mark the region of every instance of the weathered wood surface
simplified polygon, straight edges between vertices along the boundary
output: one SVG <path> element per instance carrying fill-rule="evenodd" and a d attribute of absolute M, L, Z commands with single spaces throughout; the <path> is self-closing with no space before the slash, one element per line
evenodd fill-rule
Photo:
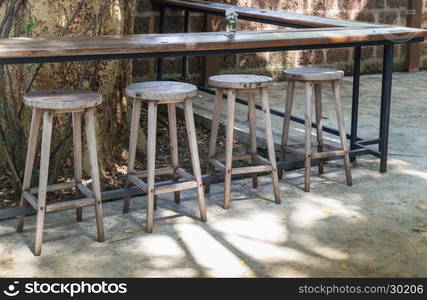
<path fill-rule="evenodd" d="M 154 101 L 160 103 L 168 103 L 169 101 L 176 102 L 181 102 L 189 98 L 194 98 L 197 94 L 197 87 L 191 84 L 179 82 L 167 81 L 153 81 L 149 82 L 145 82 L 135 83 L 127 87 L 126 88 L 126 95 L 133 98 L 141 99 L 145 101 Z"/>
<path fill-rule="evenodd" d="M 260 92 L 262 107 L 262 112 L 264 117 L 264 121 L 265 135 L 268 152 L 268 157 L 270 164 L 272 180 L 274 195 L 276 204 L 280 204 L 281 202 L 280 189 L 278 177 L 278 172 L 274 145 L 274 141 L 272 127 L 271 117 L 270 112 L 268 92 L 267 88 L 260 88 Z"/>
<path fill-rule="evenodd" d="M 409 37 L 414 38 L 427 37 L 427 31 L 411 28 L 390 26 L 375 28 L 329 28 L 256 31 L 246 31 L 238 32 L 234 39 L 230 39 L 222 32 L 186 33 L 148 34 L 117 36 L 78 37 L 58 38 L 18 38 L 0 39 L 0 59 L 23 58 L 42 58 L 65 57 L 70 58 L 91 55 L 97 56 L 119 54 L 161 54 L 198 51 L 235 50 L 256 49 L 258 50 L 285 47 L 302 46 L 329 45 L 346 43 L 396 41 L 400 40 L 407 41 Z"/>
<path fill-rule="evenodd" d="M 26 105 L 37 108 L 41 109 L 60 110 L 83 110 L 89 108 L 94 107 L 101 104 L 103 99 L 101 94 L 94 92 L 90 91 L 68 90 L 45 90 L 43 91 L 35 91 L 25 94 L 23 98 Z"/>
<path fill-rule="evenodd" d="M 154 3 L 207 12 L 225 14 L 226 10 L 232 7 L 234 8 L 241 18 L 253 18 L 266 22 L 271 21 L 277 23 L 290 24 L 298 26 L 318 28 L 319 27 L 359 27 L 363 26 L 380 27 L 384 25 L 380 24 L 375 24 L 356 21 L 344 20 L 340 20 L 331 18 L 293 13 L 276 11 L 250 7 L 239 6 L 227 4 L 203 1 L 187 0 L 152 0 Z"/>
<path fill-rule="evenodd" d="M 194 114 L 192 104 L 192 99 L 187 99 L 184 103 L 184 114 L 186 123 L 187 133 L 191 158 L 192 165 L 194 178 L 195 178 L 197 187 L 196 187 L 200 216 L 202 222 L 206 222 L 207 218 L 205 198 L 203 187 L 203 183 L 201 173 L 199 153 L 198 149 L 196 131 L 194 119 Z"/>

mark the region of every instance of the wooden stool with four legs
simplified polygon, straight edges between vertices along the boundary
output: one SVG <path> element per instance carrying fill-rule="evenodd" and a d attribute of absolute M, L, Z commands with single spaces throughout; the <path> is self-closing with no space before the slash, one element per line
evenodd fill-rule
<path fill-rule="evenodd" d="M 352 186 L 352 179 L 350 161 L 345 128 L 342 110 L 340 88 L 339 80 L 344 76 L 344 72 L 339 70 L 326 68 L 296 68 L 294 69 L 289 69 L 284 72 L 288 80 L 288 84 L 286 105 L 282 139 L 280 160 L 284 162 L 286 152 L 305 159 L 305 191 L 310 192 L 311 170 L 311 163 L 312 159 L 322 159 L 332 157 L 338 157 L 342 156 L 344 160 L 347 184 Z M 301 82 L 305 84 L 305 91 L 306 95 L 305 104 L 305 145 L 305 151 L 299 150 L 297 145 L 292 146 L 288 144 L 289 131 L 295 84 L 297 82 Z M 336 147 L 324 143 L 322 135 L 322 84 L 330 83 L 333 89 L 335 102 L 335 106 L 341 143 L 341 148 Z M 313 153 L 311 148 L 312 144 L 311 138 L 312 124 L 312 103 L 313 93 L 315 97 L 315 105 L 317 129 L 317 153 Z M 324 164 L 321 160 L 319 163 L 319 172 L 321 175 L 324 171 Z M 332 150 L 324 153 L 324 148 Z M 280 176 L 283 176 L 282 171 Z"/>
<path fill-rule="evenodd" d="M 95 206 L 98 237 L 98 241 L 102 243 L 105 239 L 104 234 L 102 205 L 95 130 L 95 108 L 102 103 L 102 95 L 95 92 L 71 90 L 50 90 L 48 91 L 36 91 L 24 95 L 24 104 L 33 108 L 31 125 L 29 137 L 21 201 L 21 207 L 30 204 L 37 210 L 35 248 L 34 254 L 37 256 L 41 254 L 45 215 L 46 213 L 69 209 L 76 209 L 78 222 L 82 217 L 82 207 Z M 61 114 L 63 113 L 72 113 L 73 121 L 74 163 L 75 181 L 71 182 L 48 185 L 49 164 L 54 114 Z M 91 166 L 92 186 L 92 191 L 82 183 L 82 131 L 81 125 L 83 115 L 85 118 L 87 146 Z M 77 200 L 65 201 L 46 205 L 46 198 L 47 192 L 73 188 L 74 186 L 87 198 Z M 30 188 L 38 140 L 39 131 L 42 118 L 43 121 L 40 164 L 39 181 L 38 187 Z M 22 233 L 24 225 L 24 216 L 20 216 L 18 220 L 17 231 Z M 37 199 L 34 194 L 38 194 Z"/>
<path fill-rule="evenodd" d="M 220 75 L 209 77 L 209 85 L 216 88 L 216 94 L 215 107 L 212 120 L 212 127 L 209 151 L 209 160 L 210 166 L 207 173 L 213 173 L 216 168 L 225 172 L 224 203 L 224 209 L 230 208 L 231 190 L 231 181 L 232 175 L 243 174 L 253 174 L 253 188 L 257 186 L 256 173 L 271 172 L 275 201 L 277 204 L 281 203 L 277 166 L 272 132 L 270 112 L 267 88 L 273 84 L 272 78 L 264 76 L 236 74 Z M 251 141 L 250 153 L 246 155 L 233 156 L 233 142 L 236 96 L 236 92 L 242 92 L 247 93 L 248 97 L 249 122 Z M 257 154 L 256 116 L 255 97 L 258 91 L 261 96 L 262 110 L 264 118 L 265 134 L 267 144 L 269 160 L 268 160 Z M 216 157 L 216 149 L 219 125 L 224 91 L 227 93 L 227 117 L 226 140 L 225 157 Z M 234 160 L 250 160 L 255 166 L 237 168 L 233 168 L 232 164 Z M 206 183 L 206 191 L 210 192 L 210 183 Z"/>
<path fill-rule="evenodd" d="M 126 96 L 133 98 L 133 103 L 129 151 L 128 174 L 126 185 L 127 190 L 128 184 L 132 183 L 147 194 L 147 209 L 146 232 L 152 232 L 153 222 L 153 213 L 155 202 L 155 196 L 162 194 L 175 192 L 175 202 L 179 203 L 179 192 L 184 190 L 193 189 L 197 189 L 197 194 L 201 219 L 205 223 L 207 219 L 203 187 L 192 105 L 192 100 L 197 94 L 197 87 L 191 84 L 165 81 L 136 83 L 126 87 Z M 159 169 L 155 169 L 155 165 L 157 114 L 157 104 L 167 104 L 168 108 L 170 143 L 172 158 L 172 166 Z M 176 103 L 183 103 L 190 151 L 193 170 L 193 176 L 179 168 L 176 111 Z M 137 134 L 140 120 L 141 108 L 143 102 L 148 103 L 148 122 L 147 145 L 147 170 L 139 172 L 135 171 L 136 148 L 137 142 Z M 170 175 L 174 177 L 174 183 L 155 187 L 155 176 L 159 175 Z M 129 211 L 129 197 L 125 197 L 123 212 L 126 213 Z M 147 177 L 147 184 L 139 178 Z"/>

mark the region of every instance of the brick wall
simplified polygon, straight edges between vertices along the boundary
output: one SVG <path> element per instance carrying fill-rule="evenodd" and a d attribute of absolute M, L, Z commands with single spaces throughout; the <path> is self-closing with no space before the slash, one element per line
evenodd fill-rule
<path fill-rule="evenodd" d="M 215 0 L 220 2 L 282 11 L 286 11 L 338 18 L 407 26 L 407 0 L 269 0 Z M 305 65 L 332 66 L 345 70 L 349 75 L 352 71 L 352 65 L 353 49 L 337 49 L 281 52 L 219 56 L 215 64 L 219 66 L 219 72 L 229 73 L 234 72 L 251 72 L 268 74 L 280 79 L 283 68 Z M 135 33 L 151 33 L 158 32 L 159 14 L 155 6 L 149 10 L 144 0 L 137 15 Z M 382 47 L 363 47 L 362 73 L 375 73 L 380 72 L 382 63 Z M 154 79 L 156 68 L 155 60 L 140 60 L 135 63 L 134 76 L 140 79 Z M 182 32 L 183 22 L 183 11 L 168 9 L 165 27 L 165 32 Z M 176 58 L 166 58 L 164 64 L 164 72 L 169 76 L 179 76 L 181 67 L 181 60 Z M 203 58 L 190 58 L 188 67 L 190 78 L 196 81 L 200 79 L 200 71 L 204 65 Z M 205 31 L 206 27 L 211 25 L 206 25 L 201 14 L 190 13 L 190 32 Z M 263 30 L 279 28 L 272 25 L 241 21 L 239 25 L 239 30 Z M 396 46 L 395 61 L 395 70 L 402 70 L 406 59 L 406 46 Z M 225 29 L 223 18 L 209 17 L 208 24 L 214 24 L 214 30 Z M 422 60 L 424 68 L 427 68 L 427 43 L 422 46 Z M 427 27 L 427 0 L 419 0 L 424 2 L 423 17 L 424 27 Z"/>

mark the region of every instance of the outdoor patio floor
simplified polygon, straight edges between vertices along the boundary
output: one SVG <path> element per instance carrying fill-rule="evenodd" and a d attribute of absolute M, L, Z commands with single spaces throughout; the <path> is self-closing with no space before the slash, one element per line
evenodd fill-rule
<path fill-rule="evenodd" d="M 379 174 L 379 160 L 369 156 L 360 157 L 353 167 L 354 187 L 347 187 L 341 161 L 327 164 L 325 175 L 317 177 L 317 168 L 313 168 L 312 193 L 302 192 L 303 170 L 287 173 L 281 185 L 282 205 L 274 205 L 270 177 L 261 177 L 258 190 L 251 189 L 251 180 L 233 182 L 233 198 L 231 210 L 226 211 L 221 208 L 223 184 L 214 185 L 208 199 L 208 223 L 200 223 L 194 192 L 185 192 L 180 206 L 174 204 L 172 195 L 160 196 L 152 235 L 145 233 L 145 198 L 137 198 L 132 202 L 130 215 L 121 215 L 121 201 L 104 204 L 107 241 L 103 244 L 96 243 L 96 228 L 93 208 L 84 208 L 84 222 L 76 223 L 73 211 L 49 214 L 46 219 L 42 257 L 32 256 L 35 217 L 28 217 L 24 234 L 15 233 L 16 220 L 0 221 L 0 276 L 9 277 L 152 277 L 325 277 L 427 277 L 427 150 L 427 72 L 413 73 L 395 73 L 394 80 L 390 135 L 389 173 Z M 378 138 L 381 75 L 368 75 L 361 78 L 360 136 L 366 138 Z M 352 78 L 344 78 L 343 83 L 343 98 L 347 129 L 349 131 Z M 326 125 L 335 126 L 331 90 L 325 86 L 324 113 Z M 278 83 L 271 90 L 271 107 L 284 110 L 283 90 L 287 83 Z M 211 114 L 209 97 L 203 94 L 196 104 L 198 113 L 207 117 Z M 294 104 L 295 114 L 300 116 L 303 108 L 303 89 L 299 86 Z M 238 104 L 238 128 L 245 131 L 246 108 Z M 299 125 L 293 128 L 291 136 L 293 140 L 303 140 L 303 127 Z M 273 117 L 275 137 L 278 142 L 282 123 L 280 118 Z M 259 129 L 264 128 L 260 120 Z"/>

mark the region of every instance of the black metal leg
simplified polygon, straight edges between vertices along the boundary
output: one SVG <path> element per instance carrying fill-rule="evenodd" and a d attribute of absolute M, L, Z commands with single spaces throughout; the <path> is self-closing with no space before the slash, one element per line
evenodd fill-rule
<path fill-rule="evenodd" d="M 354 60 L 353 83 L 352 107 L 351 132 L 351 141 L 350 150 L 354 150 L 358 148 L 354 145 L 356 144 L 358 139 L 357 135 L 358 131 L 358 124 L 359 102 L 360 78 L 361 54 L 361 47 L 355 47 L 354 52 Z M 355 162 L 357 157 L 353 156 L 355 157 L 351 157 L 351 162 Z"/>
<path fill-rule="evenodd" d="M 159 28 L 159 33 L 163 33 L 164 32 L 165 14 L 165 8 L 160 6 Z M 158 81 L 162 80 L 162 74 L 163 58 L 161 57 L 160 56 L 157 60 L 157 79 Z"/>
<path fill-rule="evenodd" d="M 380 170 L 381 173 L 385 173 L 387 169 L 388 144 L 389 132 L 390 110 L 392 86 L 393 62 L 394 44 L 386 44 L 384 47 L 383 75 L 382 82 L 381 109 L 380 120 L 380 136 L 379 151 L 381 155 Z"/>
<path fill-rule="evenodd" d="M 187 79 L 187 56 L 183 56 L 185 57 L 182 57 L 182 79 L 185 80 Z M 184 32 L 187 33 L 189 32 L 189 11 L 187 10 L 185 10 L 184 21 Z"/>

